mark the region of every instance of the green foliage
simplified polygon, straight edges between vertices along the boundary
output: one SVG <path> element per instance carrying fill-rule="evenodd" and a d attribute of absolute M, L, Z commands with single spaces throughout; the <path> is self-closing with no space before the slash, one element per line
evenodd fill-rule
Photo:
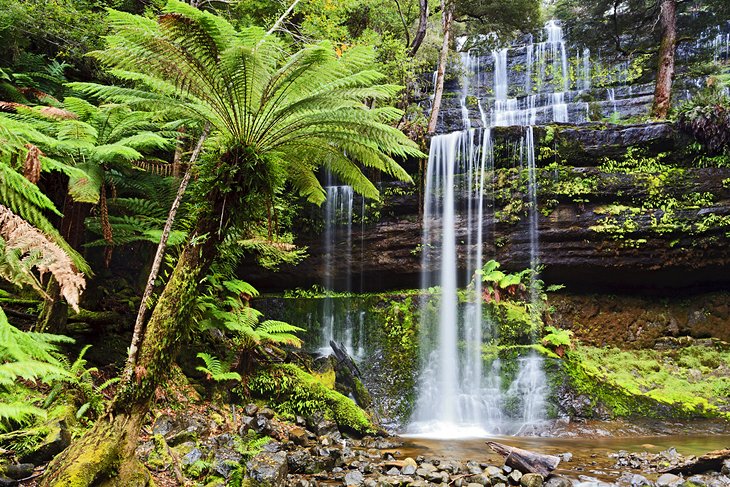
<path fill-rule="evenodd" d="M 0 432 L 12 430 L 20 426 L 27 425 L 32 418 L 45 417 L 46 411 L 33 402 L 21 398 L 28 395 L 28 391 L 19 381 L 41 382 L 47 384 L 51 384 L 60 379 L 66 379 L 69 375 L 58 351 L 58 344 L 73 342 L 70 338 L 48 334 L 24 332 L 10 325 L 4 312 L 0 308 Z"/>
<path fill-rule="evenodd" d="M 280 321 L 272 320 L 260 321 L 263 316 L 261 312 L 249 306 L 248 302 L 252 298 L 258 296 L 258 291 L 247 283 L 236 279 L 218 281 L 215 276 L 211 276 L 209 289 L 208 293 L 198 298 L 198 309 L 202 318 L 198 321 L 201 330 L 215 328 L 232 333 L 238 350 L 244 354 L 252 351 L 262 346 L 288 345 L 300 348 L 302 341 L 294 334 L 304 329 Z"/>
<path fill-rule="evenodd" d="M 205 366 L 200 366 L 196 367 L 196 370 L 205 373 L 208 379 L 216 382 L 229 381 L 229 380 L 240 381 L 242 376 L 236 372 L 230 372 L 230 365 L 222 363 L 218 358 L 209 354 L 200 352 L 196 356 L 205 362 Z"/>
<path fill-rule="evenodd" d="M 544 330 L 546 334 L 542 339 L 542 344 L 554 352 L 557 356 L 562 357 L 566 349 L 573 348 L 572 338 L 574 333 L 570 330 L 560 329 L 548 324 Z"/>
<path fill-rule="evenodd" d="M 574 387 L 602 402 L 618 416 L 679 417 L 727 417 L 728 395 L 717 395 L 717 391 L 727 390 L 729 382 L 725 374 L 718 373 L 730 358 L 730 353 L 720 345 L 714 346 L 691 345 L 674 349 L 660 350 L 623 351 L 613 348 L 578 347 L 567 353 L 566 370 Z"/>
<path fill-rule="evenodd" d="M 73 405 L 76 409 L 75 415 L 76 419 L 91 421 L 97 419 L 104 411 L 106 404 L 105 390 L 114 384 L 119 382 L 121 378 L 115 377 L 97 385 L 95 377 L 99 372 L 96 367 L 87 368 L 87 360 L 83 357 L 92 345 L 85 345 L 74 362 L 69 364 L 65 358 L 62 359 L 68 374 L 64 375 L 52 388 L 44 402 L 44 407 L 48 408 L 59 397 L 64 393 L 66 402 Z"/>
<path fill-rule="evenodd" d="M 730 104 L 730 99 L 716 87 L 711 87 L 682 104 L 678 109 L 677 119 L 680 128 L 693 135 L 706 149 L 709 155 L 730 154 Z"/>
<path fill-rule="evenodd" d="M 350 399 L 324 385 L 311 375 L 292 364 L 281 364 L 259 369 L 255 375 L 250 378 L 248 385 L 251 392 L 259 396 L 275 402 L 275 407 L 281 414 L 308 416 L 315 412 L 324 412 L 326 417 L 335 421 L 341 428 L 361 434 L 374 433 L 374 428 L 372 423 L 365 413 Z"/>
<path fill-rule="evenodd" d="M 383 76 L 372 70 L 373 51 L 355 46 L 338 55 L 331 44 L 320 42 L 291 55 L 281 41 L 257 28 L 236 29 L 226 20 L 176 1 L 170 1 L 158 22 L 119 12 L 109 13 L 115 31 L 106 50 L 96 52 L 94 56 L 123 80 L 140 83 L 146 90 L 75 83 L 76 89 L 108 100 L 131 103 L 165 111 L 176 110 L 193 118 L 212 123 L 215 135 L 212 139 L 231 163 L 206 165 L 203 179 L 206 193 L 214 189 L 228 195 L 231 208 L 246 208 L 252 190 L 270 199 L 285 180 L 312 202 L 321 203 L 326 195 L 315 175 L 318 168 L 325 167 L 366 196 L 377 199 L 378 191 L 363 174 L 357 164 L 382 171 L 403 180 L 411 179 L 392 157 L 422 156 L 413 143 L 397 130 L 383 123 L 400 119 L 401 111 L 379 105 L 397 94 L 397 86 L 378 84 Z M 365 98 L 375 102 L 376 108 L 369 109 L 362 103 Z"/>

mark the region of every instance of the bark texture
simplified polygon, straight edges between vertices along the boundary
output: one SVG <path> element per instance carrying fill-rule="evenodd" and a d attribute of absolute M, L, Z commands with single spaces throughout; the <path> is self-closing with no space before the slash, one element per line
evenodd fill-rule
<path fill-rule="evenodd" d="M 143 333 L 132 377 L 123 382 L 108 411 L 84 437 L 74 443 L 50 464 L 41 482 L 40 486 L 63 486 L 84 487 L 94 485 L 113 485 L 135 487 L 147 485 L 148 477 L 134 456 L 141 425 L 158 386 L 163 383 L 181 345 L 190 336 L 190 318 L 200 282 L 214 259 L 220 238 L 218 217 L 222 211 L 223 199 L 215 188 L 208 196 L 208 210 L 201 215 L 157 304 Z"/>
<path fill-rule="evenodd" d="M 657 73 L 653 107 L 652 108 L 652 114 L 655 118 L 662 119 L 666 119 L 671 105 L 671 92 L 674 73 L 676 42 L 676 0 L 661 0 L 660 13 L 661 37 L 661 42 L 659 52 L 659 61 Z"/>
<path fill-rule="evenodd" d="M 410 48 L 409 55 L 410 57 L 414 57 L 418 51 L 426 35 L 428 23 L 428 0 L 419 0 L 419 22 L 417 30 Z"/>
<path fill-rule="evenodd" d="M 443 94 L 445 73 L 449 51 L 451 27 L 453 22 L 453 5 L 446 0 L 442 0 L 442 20 L 443 40 L 439 58 L 434 96 L 432 107 L 427 129 L 428 134 L 435 134 Z"/>

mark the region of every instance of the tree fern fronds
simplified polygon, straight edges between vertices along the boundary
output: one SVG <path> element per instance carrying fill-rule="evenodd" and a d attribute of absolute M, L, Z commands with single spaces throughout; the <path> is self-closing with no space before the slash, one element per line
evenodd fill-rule
<path fill-rule="evenodd" d="M 7 248 L 16 249 L 25 255 L 37 255 L 41 257 L 34 265 L 41 273 L 50 272 L 60 285 L 62 295 L 73 309 L 78 310 L 79 298 L 85 287 L 86 283 L 82 273 L 76 271 L 72 261 L 68 254 L 60 247 L 49 239 L 38 230 L 16 215 L 6 207 L 0 204 L 0 237 L 5 240 Z"/>

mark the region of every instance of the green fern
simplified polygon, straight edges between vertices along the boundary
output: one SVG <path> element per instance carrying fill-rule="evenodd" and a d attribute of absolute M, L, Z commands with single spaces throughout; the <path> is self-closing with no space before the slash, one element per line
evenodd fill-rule
<path fill-rule="evenodd" d="M 241 376 L 236 372 L 231 372 L 228 365 L 224 364 L 217 358 L 209 354 L 201 352 L 197 354 L 197 357 L 203 360 L 206 366 L 199 366 L 195 369 L 206 374 L 209 380 L 217 382 L 232 380 L 241 381 Z"/>
<path fill-rule="evenodd" d="M 48 384 L 67 378 L 70 374 L 64 367 L 64 362 L 57 348 L 59 344 L 74 342 L 70 338 L 48 334 L 24 332 L 10 325 L 4 312 L 0 309 L 0 431 L 7 431 L 19 425 L 26 424 L 33 418 L 45 416 L 45 409 L 25 401 L 19 401 L 18 397 L 22 394 L 22 388 L 17 381 L 21 379 L 35 382 L 39 381 Z"/>
<path fill-rule="evenodd" d="M 210 122 L 214 129 L 212 142 L 224 148 L 248 147 L 280 169 L 286 181 L 299 193 L 313 203 L 323 203 L 326 194 L 315 175 L 324 167 L 369 198 L 378 198 L 379 192 L 363 173 L 362 168 L 376 169 L 402 180 L 411 181 L 408 175 L 393 158 L 424 157 L 416 145 L 389 124 L 400 119 L 402 112 L 384 104 L 398 93 L 400 87 L 381 83 L 385 76 L 367 68 L 375 64 L 373 49 L 360 46 L 352 47 L 339 56 L 331 44 L 324 41 L 290 54 L 284 42 L 258 28 L 236 29 L 223 18 L 191 7 L 183 2 L 170 0 L 157 21 L 113 10 L 108 18 L 115 31 L 108 39 L 108 48 L 92 54 L 117 77 L 135 87 L 105 86 L 87 83 L 71 83 L 72 88 L 85 95 L 117 103 L 125 103 L 138 109 Z"/>

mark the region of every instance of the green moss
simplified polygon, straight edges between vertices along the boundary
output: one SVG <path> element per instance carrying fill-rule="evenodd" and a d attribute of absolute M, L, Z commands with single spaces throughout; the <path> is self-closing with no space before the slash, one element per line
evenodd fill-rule
<path fill-rule="evenodd" d="M 158 470 L 164 470 L 172 464 L 172 457 L 169 452 L 168 447 L 162 435 L 153 435 L 152 439 L 154 446 L 146 462 L 149 467 Z"/>
<path fill-rule="evenodd" d="M 355 404 L 352 400 L 324 385 L 312 375 L 292 364 L 278 364 L 260 370 L 250 378 L 249 387 L 251 391 L 273 401 L 275 409 L 281 413 L 290 415 L 294 414 L 309 415 L 317 411 L 323 411 L 326 417 L 335 421 L 342 429 L 360 434 L 374 433 L 375 429 L 367 414 Z"/>
<path fill-rule="evenodd" d="M 691 346 L 677 349 L 659 351 L 653 350 L 623 351 L 611 348 L 578 347 L 566 355 L 565 370 L 573 387 L 579 392 L 588 395 L 604 404 L 617 416 L 675 417 L 680 418 L 707 417 L 724 417 L 730 419 L 730 400 L 721 392 L 730 390 L 730 378 L 722 376 L 720 369 L 723 363 L 730 361 L 730 352 L 710 347 Z"/>

